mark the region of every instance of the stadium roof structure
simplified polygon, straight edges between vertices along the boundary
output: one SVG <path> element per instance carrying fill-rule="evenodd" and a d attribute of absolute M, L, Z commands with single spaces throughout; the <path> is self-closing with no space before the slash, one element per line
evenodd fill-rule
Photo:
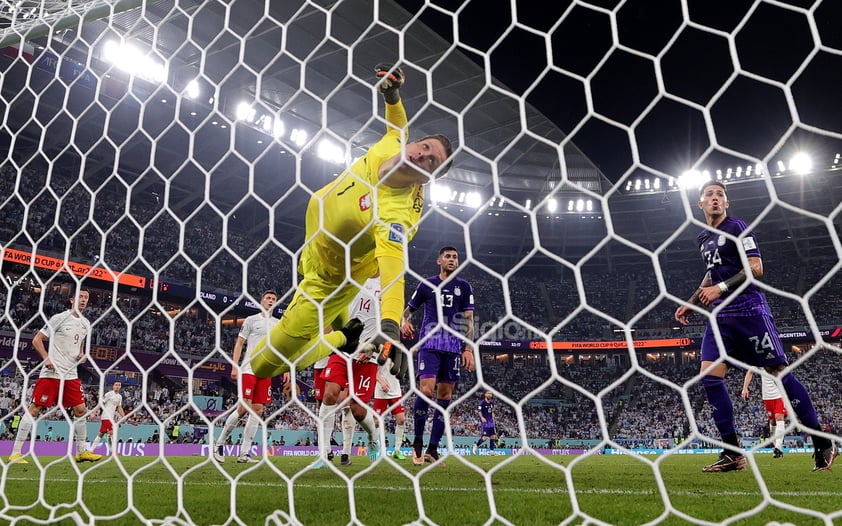
<path fill-rule="evenodd" d="M 251 208 L 274 207 L 275 237 L 295 249 L 303 238 L 301 221 L 308 194 L 330 180 L 342 166 L 312 156 L 323 137 L 345 145 L 345 154 L 352 159 L 380 137 L 383 127 L 373 89 L 372 65 L 405 56 L 408 81 L 401 93 L 411 114 L 413 137 L 444 132 L 463 147 L 445 180 L 457 192 L 478 191 L 483 205 L 479 211 L 455 202 L 429 215 L 415 242 L 419 250 L 436 251 L 440 239 L 469 238 L 475 259 L 509 267 L 541 248 L 574 261 L 589 254 L 609 260 L 625 255 L 646 260 L 634 245 L 654 251 L 680 230 L 684 241 L 693 238 L 700 225 L 689 224 L 682 199 L 665 191 L 643 196 L 611 195 L 586 214 L 565 203 L 607 194 L 613 183 L 538 109 L 524 103 L 525 119 L 521 117 L 520 101 L 472 60 L 473 50 L 454 46 L 391 0 L 354 0 L 339 2 L 262 2 L 242 0 L 233 3 L 162 0 L 86 23 L 79 34 L 71 27 L 43 44 L 104 77 L 95 87 L 99 96 L 113 89 L 114 101 L 96 103 L 78 79 L 66 88 L 53 83 L 36 102 L 42 110 L 58 112 L 65 94 L 67 111 L 78 123 L 66 117 L 54 119 L 42 131 L 29 121 L 32 113 L 23 107 L 32 94 L 15 95 L 21 86 L 7 79 L 3 84 L 5 100 L 17 97 L 10 107 L 10 129 L 20 129 L 15 154 L 24 157 L 40 150 L 85 158 L 85 178 L 95 187 L 118 176 L 132 186 L 133 199 L 167 194 L 171 210 L 192 212 L 206 199 L 221 212 L 252 216 Z M 159 85 L 134 78 L 95 58 L 110 38 L 155 50 L 149 56 L 168 64 L 168 82 Z M 779 207 L 763 217 L 763 229 L 786 233 L 787 250 L 833 250 L 832 236 L 819 220 Z M 775 182 L 779 194 L 828 214 L 841 200 L 840 178 L 829 176 L 818 182 Z M 760 217 L 771 199 L 769 186 L 754 182 L 755 191 L 746 190 L 743 216 Z M 558 213 L 536 213 L 536 225 L 524 211 L 527 199 L 533 209 L 555 197 L 560 201 Z M 261 116 L 283 120 L 287 134 L 277 140 L 261 128 Z M 612 230 L 630 241 L 593 249 Z M 234 117 L 243 102 L 256 113 L 251 122 Z M 289 139 L 290 129 L 304 129 L 308 139 L 301 145 Z M 191 82 L 196 82 L 200 93 L 194 99 L 184 95 Z M 35 82 L 51 82 L 49 73 L 35 73 Z M 130 86 L 128 90 L 110 87 L 107 79 Z M 804 184 L 827 185 L 805 194 Z M 602 205 L 610 206 L 611 218 L 603 217 Z M 803 199 L 822 201 L 814 206 Z M 258 198 L 247 194 L 252 187 Z"/>

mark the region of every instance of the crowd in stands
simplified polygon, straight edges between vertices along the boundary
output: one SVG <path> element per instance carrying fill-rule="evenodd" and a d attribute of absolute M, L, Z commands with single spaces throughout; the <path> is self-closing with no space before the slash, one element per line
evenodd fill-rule
<path fill-rule="evenodd" d="M 26 186 L 15 186 L 17 171 L 8 164 L 0 167 L 0 205 L 0 245 L 73 259 L 87 264 L 106 263 L 110 268 L 157 276 L 193 288 L 221 290 L 237 295 L 244 285 L 253 296 L 272 287 L 284 296 L 293 284 L 293 248 L 223 227 L 220 215 L 206 206 L 178 218 L 155 197 L 131 198 L 101 187 L 95 196 L 59 169 L 24 167 Z M 479 373 L 466 376 L 456 392 L 459 401 L 451 407 L 454 434 L 478 435 L 477 391 L 490 387 L 498 394 L 498 432 L 514 440 L 599 439 L 606 434 L 616 440 L 687 437 L 691 427 L 679 389 L 687 385 L 700 432 L 716 436 L 699 383 L 687 384 L 697 373 L 698 362 L 666 360 L 643 363 L 629 376 L 627 366 L 603 358 L 549 363 L 546 356 L 501 360 L 483 357 Z M 468 262 L 459 274 L 473 284 L 476 303 L 475 323 L 479 340 L 517 340 L 591 341 L 625 339 L 624 328 L 608 318 L 631 324 L 633 339 L 700 335 L 705 319 L 698 315 L 691 327 L 676 329 L 672 315 L 677 305 L 666 294 L 685 299 L 701 281 L 701 261 L 693 265 L 662 262 L 663 291 L 652 267 L 583 270 L 584 304 L 572 271 L 568 267 L 524 269 L 509 277 L 506 288 L 500 275 L 489 274 Z M 183 356 L 227 358 L 233 348 L 239 320 L 249 313 L 230 310 L 220 315 L 198 302 L 154 299 L 149 291 L 92 287 L 87 316 L 93 322 L 92 345 Z M 768 253 L 763 284 L 799 298 L 810 292 L 809 302 L 766 292 L 781 330 L 803 330 L 812 319 L 817 325 L 839 324 L 842 307 L 832 294 L 839 280 L 830 271 L 837 262 L 823 259 L 802 260 Z M 0 332 L 34 334 L 49 316 L 66 308 L 67 290 L 41 285 L 24 266 L 5 265 L 3 277 L 8 284 L 0 289 Z M 190 395 L 185 385 L 149 379 L 146 401 L 137 385 L 124 388 L 124 406 L 132 423 L 203 424 L 208 419 L 187 405 Z M 799 367 L 801 377 L 813 391 L 824 420 L 842 426 L 842 409 L 834 388 L 842 360 L 838 354 L 822 351 Z M 299 396 L 285 396 L 280 385 L 265 415 L 274 429 L 315 429 L 310 371 L 301 371 L 296 378 L 304 388 Z M 22 401 L 23 371 L 7 361 L 0 387 L 0 410 L 10 414 Z M 742 402 L 737 398 L 740 433 L 763 435 L 765 418 L 759 399 Z M 228 408 L 236 403 L 234 390 L 216 385 L 202 388 L 222 395 Z M 729 377 L 731 393 L 737 393 L 742 376 L 734 371 Z M 98 378 L 86 391 L 94 406 L 98 395 Z M 36 271 L 42 280 L 54 277 L 50 271 Z M 418 280 L 408 277 L 407 290 L 412 291 Z"/>

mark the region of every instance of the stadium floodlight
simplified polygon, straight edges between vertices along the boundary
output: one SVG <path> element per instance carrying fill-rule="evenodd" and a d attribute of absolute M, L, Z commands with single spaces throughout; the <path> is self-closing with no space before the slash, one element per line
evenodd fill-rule
<path fill-rule="evenodd" d="M 525 207 L 528 211 L 531 207 L 531 199 L 527 198 L 525 203 Z"/>
<path fill-rule="evenodd" d="M 130 74 L 154 82 L 163 82 L 166 78 L 166 69 L 164 64 L 158 62 L 151 58 L 146 56 L 140 49 L 130 43 L 122 44 L 112 40 L 108 40 L 104 45 L 102 52 L 102 59 L 115 65 L 117 68 Z"/>
<path fill-rule="evenodd" d="M 279 138 L 283 136 L 285 132 L 285 125 L 281 119 L 275 119 L 273 125 L 273 134 L 275 138 Z"/>
<path fill-rule="evenodd" d="M 189 82 L 186 87 L 184 93 L 188 98 L 195 99 L 199 97 L 200 93 L 200 89 L 198 81 L 194 79 Z"/>
<path fill-rule="evenodd" d="M 307 140 L 307 135 L 306 131 L 296 128 L 292 130 L 290 136 L 290 140 L 299 146 L 303 146 Z"/>
<path fill-rule="evenodd" d="M 583 199 L 578 199 L 576 203 L 576 211 L 579 212 L 583 211 L 585 208 L 585 204 Z"/>
<path fill-rule="evenodd" d="M 478 208 L 482 202 L 480 194 L 477 192 L 473 191 L 467 193 L 465 197 L 465 204 L 470 207 L 474 208 Z M 503 201 L 501 198 L 500 202 L 500 206 L 502 207 Z"/>
<path fill-rule="evenodd" d="M 271 134 L 273 125 L 273 118 L 268 115 L 262 115 L 257 121 L 261 129 L 267 134 Z"/>
<path fill-rule="evenodd" d="M 696 189 L 709 179 L 701 172 L 697 170 L 687 170 L 678 179 L 678 187 L 685 189 Z"/>
<path fill-rule="evenodd" d="M 575 201 L 573 200 L 569 200 L 568 203 L 567 211 L 570 212 L 574 211 L 575 205 Z"/>
<path fill-rule="evenodd" d="M 317 147 L 317 154 L 321 159 L 336 163 L 337 164 L 345 164 L 345 157 L 343 149 L 340 146 L 325 138 L 320 141 Z"/>
<path fill-rule="evenodd" d="M 558 203 L 556 199 L 552 198 L 548 200 L 547 207 L 548 211 L 552 213 L 556 211 L 558 207 Z"/>
<path fill-rule="evenodd" d="M 777 163 L 778 173 L 781 173 L 786 171 L 786 166 L 784 162 L 780 160 L 778 160 Z"/>
<path fill-rule="evenodd" d="M 235 111 L 235 115 L 237 120 L 246 121 L 250 123 L 254 122 L 256 114 L 256 110 L 249 105 L 248 103 L 243 101 L 238 104 Z"/>
<path fill-rule="evenodd" d="M 805 175 L 812 171 L 813 164 L 812 159 L 809 155 L 803 152 L 799 152 L 790 159 L 789 168 L 795 173 L 799 175 Z"/>
<path fill-rule="evenodd" d="M 445 202 L 449 201 L 451 193 L 450 187 L 446 185 L 432 184 L 430 188 L 430 198 L 432 202 L 436 203 Z"/>
<path fill-rule="evenodd" d="M 656 190 L 660 189 L 661 183 L 661 181 L 659 177 L 657 177 L 654 179 L 653 186 L 655 190 Z"/>

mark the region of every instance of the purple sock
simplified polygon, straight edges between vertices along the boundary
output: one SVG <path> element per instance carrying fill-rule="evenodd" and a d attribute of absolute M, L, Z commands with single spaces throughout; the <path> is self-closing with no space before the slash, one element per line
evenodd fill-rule
<path fill-rule="evenodd" d="M 413 415 L 414 423 L 414 446 L 420 447 L 423 443 L 424 432 L 428 415 L 429 404 L 425 398 L 421 396 L 416 396 Z"/>
<path fill-rule="evenodd" d="M 813 430 L 820 430 L 821 428 L 816 411 L 807 390 L 794 374 L 790 373 L 781 378 L 781 382 L 801 424 Z M 822 437 L 813 436 L 814 447 L 821 448 L 831 447 L 829 441 Z"/>
<path fill-rule="evenodd" d="M 706 375 L 701 379 L 701 383 L 705 390 L 708 401 L 713 409 L 713 417 L 715 425 L 719 432 L 723 441 L 737 447 L 738 443 L 733 443 L 736 438 L 736 433 L 733 404 L 727 389 L 724 379 L 716 376 Z"/>
<path fill-rule="evenodd" d="M 434 414 L 429 447 L 431 449 L 437 449 L 437 448 L 444 433 L 445 427 L 444 415 L 443 410 L 447 408 L 451 401 L 447 400 L 437 399 L 437 403 L 442 407 L 442 411 L 436 409 Z"/>

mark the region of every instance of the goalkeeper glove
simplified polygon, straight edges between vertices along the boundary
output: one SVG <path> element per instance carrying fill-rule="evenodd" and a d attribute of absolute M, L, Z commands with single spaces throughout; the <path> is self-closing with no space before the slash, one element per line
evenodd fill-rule
<path fill-rule="evenodd" d="M 405 78 L 403 70 L 399 67 L 391 66 L 387 64 L 378 64 L 375 68 L 375 72 L 378 79 L 381 79 L 379 89 L 384 96 L 384 100 L 389 104 L 396 104 L 400 99 L 400 95 L 399 88 L 403 85 Z"/>
<path fill-rule="evenodd" d="M 391 358 L 392 364 L 390 371 L 397 379 L 402 380 L 406 378 L 408 373 L 408 357 L 406 352 L 400 344 L 400 336 L 398 323 L 390 319 L 386 319 L 381 321 L 381 329 L 382 335 L 378 335 L 373 341 L 378 347 L 380 351 L 377 361 L 379 365 L 385 364 L 387 360 Z"/>

